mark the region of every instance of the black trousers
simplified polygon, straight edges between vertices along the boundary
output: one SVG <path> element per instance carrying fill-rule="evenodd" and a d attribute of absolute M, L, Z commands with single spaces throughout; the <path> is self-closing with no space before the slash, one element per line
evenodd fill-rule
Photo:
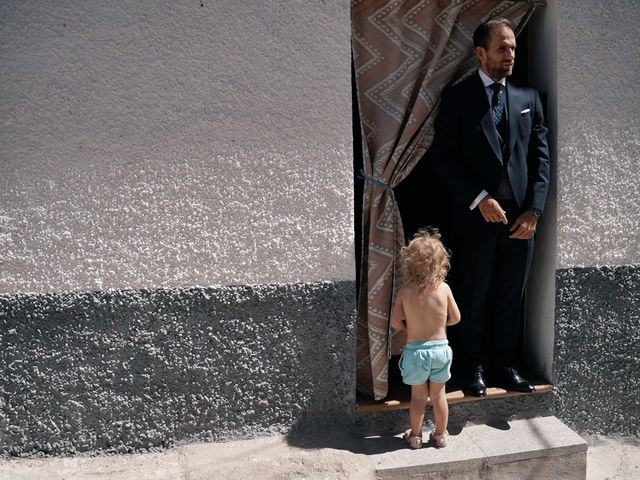
<path fill-rule="evenodd" d="M 508 225 L 486 222 L 477 207 L 472 211 L 456 202 L 453 206 L 449 238 L 452 250 L 450 283 L 461 312 L 461 322 L 449 330 L 454 356 L 454 363 L 459 368 L 470 368 L 480 364 L 496 368 L 513 365 L 516 361 L 521 305 L 533 251 L 533 238 L 528 240 L 510 239 L 510 229 L 521 211 L 514 200 L 498 200 L 507 213 Z"/>

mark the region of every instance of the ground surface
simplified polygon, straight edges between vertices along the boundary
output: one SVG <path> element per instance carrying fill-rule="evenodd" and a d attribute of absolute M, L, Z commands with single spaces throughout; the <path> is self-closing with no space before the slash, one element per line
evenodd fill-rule
<path fill-rule="evenodd" d="M 363 439 L 344 432 L 331 431 L 316 435 L 283 436 L 223 443 L 191 444 L 156 453 L 90 457 L 7 459 L 0 460 L 0 480 L 214 480 L 230 479 L 257 480 L 287 480 L 291 479 L 332 480 L 342 479 L 365 480 L 373 479 L 373 465 L 368 454 L 376 451 L 375 439 L 368 440 L 367 448 L 363 448 Z M 640 444 L 626 439 L 592 436 L 585 439 L 589 442 L 587 473 L 587 480 L 640 480 Z M 399 439 L 394 448 L 405 448 Z"/>

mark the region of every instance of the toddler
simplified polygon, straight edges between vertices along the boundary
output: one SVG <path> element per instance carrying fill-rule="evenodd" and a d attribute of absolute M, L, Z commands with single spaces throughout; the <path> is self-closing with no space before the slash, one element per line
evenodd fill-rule
<path fill-rule="evenodd" d="M 449 380 L 452 358 L 452 352 L 446 336 L 446 326 L 460 322 L 460 313 L 449 286 L 444 281 L 450 268 L 449 255 L 444 246 L 437 230 L 421 230 L 401 252 L 402 261 L 408 275 L 408 284 L 400 289 L 397 295 L 390 319 L 391 327 L 397 330 L 407 330 L 407 342 L 400 359 L 399 365 L 404 383 L 411 386 L 411 399 L 409 415 L 411 429 L 405 432 L 404 439 L 412 449 L 422 448 L 422 429 L 427 399 L 431 397 L 435 420 L 435 428 L 430 435 L 430 440 L 438 447 L 445 447 L 448 442 L 448 407 L 445 390 L 445 383 Z"/>

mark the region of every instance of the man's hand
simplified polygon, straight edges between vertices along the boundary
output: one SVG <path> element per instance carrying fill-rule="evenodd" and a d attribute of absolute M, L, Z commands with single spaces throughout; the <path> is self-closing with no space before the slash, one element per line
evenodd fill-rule
<path fill-rule="evenodd" d="M 510 229 L 510 232 L 515 232 L 508 238 L 517 239 L 528 239 L 532 237 L 535 232 L 538 220 L 538 218 L 531 210 L 527 210 L 520 215 Z"/>
<path fill-rule="evenodd" d="M 494 222 L 492 223 L 500 222 L 506 225 L 508 222 L 506 215 L 506 211 L 502 209 L 501 205 L 494 198 L 487 194 L 480 202 L 478 206 L 483 217 L 486 222 Z"/>

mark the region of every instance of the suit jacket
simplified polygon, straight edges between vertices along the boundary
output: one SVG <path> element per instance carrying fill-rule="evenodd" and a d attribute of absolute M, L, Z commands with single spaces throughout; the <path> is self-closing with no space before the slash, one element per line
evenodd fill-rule
<path fill-rule="evenodd" d="M 544 116 L 538 92 L 532 87 L 515 85 L 507 81 L 506 89 L 508 116 L 508 132 L 507 141 L 501 149 L 485 88 L 477 72 L 460 82 L 446 89 L 442 97 L 440 111 L 435 123 L 435 136 L 431 152 L 434 170 L 448 189 L 466 206 L 470 206 L 483 189 L 493 196 L 496 194 L 505 162 L 508 176 L 516 202 L 521 209 L 532 208 L 543 210 L 548 189 L 550 170 L 547 140 L 547 129 L 544 125 Z"/>

